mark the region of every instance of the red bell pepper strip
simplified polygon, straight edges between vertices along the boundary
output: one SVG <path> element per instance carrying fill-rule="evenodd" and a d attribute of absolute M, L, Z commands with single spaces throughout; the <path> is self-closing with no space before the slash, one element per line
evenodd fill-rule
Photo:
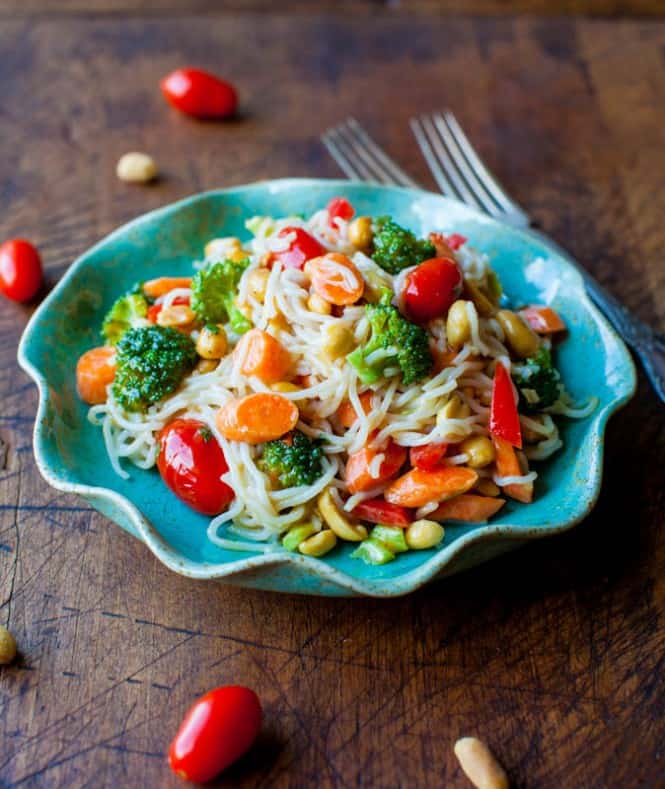
<path fill-rule="evenodd" d="M 335 229 L 337 226 L 335 220 L 338 218 L 348 221 L 354 216 L 355 210 L 349 201 L 343 197 L 333 197 L 328 204 L 327 209 L 329 220 L 329 225 Z"/>
<path fill-rule="evenodd" d="M 458 250 L 462 246 L 466 243 L 468 239 L 464 236 L 457 233 L 453 233 L 445 237 L 445 240 L 449 247 L 454 251 Z"/>
<path fill-rule="evenodd" d="M 282 229 L 277 235 L 279 239 L 295 233 L 295 237 L 286 250 L 272 253 L 271 259 L 268 264 L 270 268 L 275 261 L 280 261 L 285 268 L 296 268 L 302 270 L 306 262 L 312 258 L 319 257 L 326 254 L 327 250 L 312 236 L 302 228 L 290 226 Z"/>
<path fill-rule="evenodd" d="M 448 445 L 444 443 L 433 443 L 422 446 L 415 446 L 410 448 L 410 462 L 411 466 L 422 470 L 429 471 L 437 467 L 442 459 L 446 454 Z"/>
<path fill-rule="evenodd" d="M 402 506 L 387 503 L 383 498 L 379 497 L 364 501 L 357 505 L 352 511 L 352 515 L 359 519 L 375 524 L 380 524 L 407 528 L 414 520 L 412 511 Z"/>
<path fill-rule="evenodd" d="M 492 435 L 502 438 L 516 448 L 522 448 L 521 430 L 514 391 L 510 375 L 502 363 L 497 362 L 493 384 L 491 401 L 489 430 Z"/>

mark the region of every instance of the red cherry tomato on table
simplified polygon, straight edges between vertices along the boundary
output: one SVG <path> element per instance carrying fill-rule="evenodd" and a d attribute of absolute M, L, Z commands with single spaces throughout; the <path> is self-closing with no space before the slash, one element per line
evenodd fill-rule
<path fill-rule="evenodd" d="M 160 448 L 157 464 L 160 473 L 167 486 L 181 499 L 196 511 L 212 516 L 221 513 L 235 497 L 234 490 L 219 478 L 229 470 L 222 449 L 205 423 L 192 419 L 177 419 L 164 427 L 159 436 Z"/>
<path fill-rule="evenodd" d="M 327 209 L 329 219 L 328 222 L 331 227 L 336 228 L 337 226 L 335 220 L 338 218 L 348 221 L 354 216 L 355 210 L 349 201 L 343 197 L 333 197 L 328 204 Z"/>
<path fill-rule="evenodd" d="M 462 276 L 456 263 L 449 258 L 438 257 L 424 261 L 406 275 L 403 292 L 404 303 L 408 316 L 416 322 L 423 323 L 438 317 L 444 316 L 449 308 L 461 293 L 462 285 Z"/>
<path fill-rule="evenodd" d="M 236 112 L 238 101 L 236 90 L 231 84 L 206 71 L 194 68 L 181 68 L 172 72 L 161 80 L 160 86 L 163 94 L 168 102 L 175 108 L 188 115 L 198 118 L 224 118 L 232 115 Z"/>
<path fill-rule="evenodd" d="M 9 299 L 20 302 L 28 302 L 38 293 L 43 281 L 42 264 L 39 254 L 34 246 L 24 239 L 14 239 L 4 242 L 0 247 L 0 291 Z"/>
<path fill-rule="evenodd" d="M 447 450 L 447 444 L 443 443 L 432 443 L 421 446 L 417 446 L 411 447 L 409 457 L 411 465 L 416 468 L 427 471 L 435 469 L 446 454 Z"/>
<path fill-rule="evenodd" d="M 250 748 L 260 729 L 262 718 L 262 710 L 258 697 L 251 689 L 240 686 L 225 686 L 211 691 L 197 700 L 187 713 L 169 749 L 169 763 L 173 771 L 184 779 L 199 783 L 206 783 L 235 761 Z"/>
<path fill-rule="evenodd" d="M 285 227 L 277 235 L 278 238 L 284 238 L 291 234 L 295 234 L 294 238 L 287 249 L 273 253 L 270 264 L 277 260 L 280 261 L 285 268 L 297 268 L 301 270 L 306 262 L 311 259 L 325 255 L 327 251 L 315 238 L 302 228 L 298 227 Z"/>

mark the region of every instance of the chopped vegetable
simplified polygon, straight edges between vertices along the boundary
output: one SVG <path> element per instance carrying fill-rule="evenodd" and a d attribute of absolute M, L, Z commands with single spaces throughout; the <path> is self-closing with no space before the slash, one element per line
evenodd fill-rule
<path fill-rule="evenodd" d="M 411 466 L 422 470 L 429 471 L 439 466 L 441 460 L 445 457 L 448 446 L 446 443 L 432 443 L 424 445 L 411 447 L 409 452 L 410 462 Z"/>
<path fill-rule="evenodd" d="M 505 477 L 522 476 L 523 474 L 516 451 L 508 441 L 499 437 L 494 437 L 494 441 L 496 452 L 496 467 L 498 476 Z M 503 486 L 503 489 L 508 496 L 524 503 L 528 503 L 532 501 L 533 495 L 533 482 L 526 483 L 514 483 Z"/>
<path fill-rule="evenodd" d="M 116 353 L 114 348 L 104 346 L 91 349 L 86 352 L 79 358 L 76 368 L 76 382 L 78 395 L 85 402 L 91 405 L 104 403 L 107 398 L 107 386 L 113 382 L 116 371 Z"/>
<path fill-rule="evenodd" d="M 425 323 L 435 318 L 444 316 L 462 291 L 462 275 L 455 261 L 445 257 L 436 257 L 424 261 L 406 275 L 403 290 L 403 298 L 406 314 L 413 320 L 419 323 Z"/>
<path fill-rule="evenodd" d="M 356 370 L 361 381 L 366 384 L 374 383 L 391 370 L 401 371 L 403 380 L 406 385 L 419 381 L 429 373 L 433 364 L 427 331 L 412 323 L 402 316 L 396 307 L 391 304 L 392 293 L 386 289 L 378 304 L 367 304 L 365 308 L 371 329 L 370 341 L 364 346 L 360 346 L 347 356 L 347 360 Z"/>
<path fill-rule="evenodd" d="M 192 277 L 160 277 L 155 279 L 144 282 L 142 288 L 145 295 L 151 299 L 155 299 L 165 295 L 172 290 L 179 288 L 191 288 Z"/>
<path fill-rule="evenodd" d="M 333 197 L 327 205 L 328 218 L 330 227 L 336 228 L 337 224 L 335 220 L 339 218 L 345 221 L 351 220 L 354 215 L 355 211 L 350 202 L 345 197 Z"/>
<path fill-rule="evenodd" d="M 390 440 L 384 449 L 376 449 L 368 446 L 348 455 L 344 476 L 350 493 L 355 493 L 370 490 L 394 476 L 405 462 L 407 455 L 407 450 Z M 371 472 L 374 460 L 381 454 L 385 456 L 374 476 Z"/>
<path fill-rule="evenodd" d="M 315 532 L 314 526 L 310 523 L 302 523 L 291 527 L 282 539 L 282 545 L 287 551 L 297 551 L 300 544 Z"/>
<path fill-rule="evenodd" d="M 381 524 L 405 528 L 414 520 L 411 511 L 404 507 L 389 503 L 380 497 L 375 498 L 366 500 L 356 505 L 352 512 L 353 516 L 361 520 L 376 524 Z"/>
<path fill-rule="evenodd" d="M 362 559 L 366 564 L 375 565 L 382 565 L 390 562 L 394 560 L 395 554 L 383 543 L 371 537 L 363 540 L 351 555 L 351 558 Z"/>
<path fill-rule="evenodd" d="M 165 426 L 159 434 L 160 451 L 157 460 L 157 467 L 166 485 L 182 500 L 195 510 L 211 517 L 225 510 L 235 496 L 234 490 L 220 479 L 229 469 L 222 448 L 205 423 L 195 419 L 176 419 Z"/>
<path fill-rule="evenodd" d="M 464 236 L 457 233 L 453 233 L 446 236 L 445 238 L 448 245 L 453 251 L 456 251 L 467 242 L 468 239 Z"/>
<path fill-rule="evenodd" d="M 534 356 L 527 359 L 523 364 L 513 366 L 513 378 L 520 394 L 520 402 L 523 411 L 528 412 L 540 411 L 554 404 L 562 394 L 562 386 L 560 374 L 553 365 L 550 351 L 544 345 Z"/>
<path fill-rule="evenodd" d="M 436 521 L 452 520 L 472 523 L 485 522 L 499 511 L 505 503 L 504 499 L 465 493 L 440 504 L 434 512 L 430 513 L 428 517 Z"/>
<path fill-rule="evenodd" d="M 402 506 L 416 508 L 432 502 L 443 501 L 467 491 L 476 483 L 478 476 L 475 471 L 461 466 L 450 466 L 430 471 L 425 471 L 418 469 L 413 469 L 392 482 L 384 492 L 384 497 L 388 502 Z"/>
<path fill-rule="evenodd" d="M 139 287 L 117 299 L 104 318 L 102 326 L 102 335 L 108 344 L 115 345 L 128 329 L 147 325 L 148 303 Z"/>
<path fill-rule="evenodd" d="M 404 535 L 404 529 L 395 526 L 377 525 L 371 530 L 370 537 L 382 543 L 394 554 L 406 552 L 408 549 Z"/>
<path fill-rule="evenodd" d="M 157 326 L 128 329 L 117 345 L 117 370 L 112 388 L 114 396 L 119 405 L 128 411 L 145 411 L 149 406 L 175 391 L 183 378 L 194 366 L 198 358 L 193 341 L 186 335 L 173 328 Z"/>
<path fill-rule="evenodd" d="M 249 259 L 234 261 L 228 259 L 200 270 L 193 279 L 191 284 L 192 294 L 192 308 L 199 319 L 206 323 L 222 323 L 228 320 L 233 330 L 239 334 L 247 332 L 252 326 L 251 322 L 240 310 L 235 303 L 240 280 L 249 263 Z"/>
<path fill-rule="evenodd" d="M 382 268 L 392 274 L 397 274 L 404 269 L 422 262 L 422 261 L 435 256 L 436 252 L 434 244 L 427 240 L 420 240 L 410 231 L 400 226 L 389 217 L 382 217 L 376 220 L 371 255 L 375 262 Z"/>
<path fill-rule="evenodd" d="M 337 418 L 341 426 L 345 428 L 349 428 L 353 426 L 358 419 L 358 415 L 350 400 L 345 400 L 339 407 L 336 412 Z M 373 395 L 373 391 L 366 391 L 359 395 L 359 399 L 365 415 L 370 413 L 373 406 L 372 401 Z"/>
<path fill-rule="evenodd" d="M 171 769 L 180 777 L 196 783 L 207 783 L 243 755 L 251 746 L 259 732 L 263 715 L 260 702 L 256 694 L 249 688 L 240 686 L 227 686 L 214 689 L 197 700 L 190 708 L 169 748 L 168 757 Z"/>
<path fill-rule="evenodd" d="M 218 410 L 216 417 L 216 425 L 222 436 L 229 440 L 243 442 L 254 445 L 268 442 L 280 438 L 294 429 L 299 417 L 299 410 L 291 401 L 279 394 L 261 392 L 232 400 Z"/>
<path fill-rule="evenodd" d="M 234 357 L 239 365 L 240 372 L 244 375 L 259 377 L 265 384 L 274 383 L 282 381 L 286 378 L 292 363 L 290 354 L 278 340 L 268 333 L 259 329 L 252 329 L 241 338 L 234 350 Z"/>
<path fill-rule="evenodd" d="M 519 313 L 527 322 L 533 330 L 539 334 L 551 334 L 560 332 L 566 330 L 566 325 L 559 315 L 549 306 L 532 305 L 520 310 Z"/>
<path fill-rule="evenodd" d="M 517 448 L 522 448 L 521 430 L 514 391 L 510 376 L 502 363 L 497 361 L 492 390 L 489 430 L 492 435 L 504 439 Z"/>
<path fill-rule="evenodd" d="M 163 95 L 170 104 L 183 113 L 196 118 L 207 119 L 219 119 L 229 117 L 236 112 L 238 101 L 236 90 L 231 84 L 204 70 L 193 68 L 179 68 L 169 74 L 161 80 L 160 85 Z"/>
<path fill-rule="evenodd" d="M 159 303 L 157 304 L 153 304 L 148 307 L 147 314 L 147 318 L 148 322 L 154 324 L 159 322 L 159 316 L 163 309 L 163 303 Z M 179 296 L 170 301 L 172 306 L 179 306 L 190 305 L 190 301 L 189 297 Z"/>
<path fill-rule="evenodd" d="M 320 442 L 311 440 L 300 431 L 295 431 L 285 438 L 272 441 L 265 445 L 260 463 L 260 467 L 279 483 L 283 487 L 290 487 L 302 485 L 312 485 L 323 473 L 322 464 L 323 452 Z"/>
<path fill-rule="evenodd" d="M 363 295 L 364 287 L 364 280 L 357 268 L 347 256 L 333 252 L 310 260 L 306 263 L 305 270 L 309 274 L 314 292 L 326 301 L 337 306 L 344 306 L 354 304 Z"/>
<path fill-rule="evenodd" d="M 277 235 L 278 238 L 284 238 L 292 235 L 293 239 L 287 249 L 271 253 L 270 267 L 275 260 L 281 262 L 284 267 L 302 269 L 308 260 L 325 255 L 327 251 L 316 239 L 301 227 L 291 226 L 282 229 Z"/>
<path fill-rule="evenodd" d="M 37 294 L 43 284 L 43 275 L 41 258 L 36 248 L 30 243 L 23 239 L 12 239 L 4 242 L 0 247 L 0 291 L 10 300 L 20 302 L 28 302 Z"/>

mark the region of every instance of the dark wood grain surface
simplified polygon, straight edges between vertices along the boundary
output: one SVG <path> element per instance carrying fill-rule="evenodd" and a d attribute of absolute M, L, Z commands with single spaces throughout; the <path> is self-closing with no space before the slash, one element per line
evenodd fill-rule
<path fill-rule="evenodd" d="M 48 488 L 36 470 L 30 443 L 37 391 L 15 363 L 16 344 L 31 310 L 2 301 L 0 310 L 0 555 L 0 616 L 20 641 L 21 658 L 0 674 L 0 787 L 165 787 L 179 784 L 164 762 L 168 742 L 191 699 L 215 685 L 240 682 L 256 688 L 265 703 L 266 729 L 254 751 L 222 779 L 221 786 L 423 787 L 466 786 L 451 749 L 457 736 L 473 733 L 490 743 L 519 787 L 655 787 L 665 785 L 665 544 L 663 533 L 665 446 L 664 412 L 640 374 L 639 394 L 609 425 L 603 491 L 591 518 L 572 531 L 400 600 L 336 600 L 280 596 L 188 580 L 168 572 L 143 546 L 79 500 Z M 329 11 L 291 16 L 281 13 L 172 16 L 4 15 L 0 27 L 0 237 L 27 236 L 40 246 L 53 283 L 77 255 L 116 226 L 142 212 L 203 189 L 286 175 L 338 176 L 317 138 L 324 128 L 354 113 L 417 178 L 432 185 L 407 129 L 409 115 L 450 105 L 494 169 L 543 226 L 645 319 L 665 329 L 665 71 L 665 21 L 444 17 L 395 13 L 352 16 Z M 169 111 L 155 89 L 160 75 L 185 62 L 219 70 L 237 83 L 243 98 L 243 119 L 223 125 L 194 123 Z M 150 188 L 128 187 L 113 176 L 117 156 L 137 147 L 155 155 L 164 177 Z"/>

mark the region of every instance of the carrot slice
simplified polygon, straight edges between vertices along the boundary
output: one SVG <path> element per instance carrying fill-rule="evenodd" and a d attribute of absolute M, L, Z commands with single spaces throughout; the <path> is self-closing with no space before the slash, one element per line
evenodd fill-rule
<path fill-rule="evenodd" d="M 517 476 L 521 476 L 522 472 L 516 452 L 513 446 L 506 440 L 494 435 L 493 439 L 496 452 L 496 458 L 495 462 L 498 475 L 502 477 Z M 508 496 L 524 503 L 530 503 L 533 498 L 533 482 L 527 483 L 516 483 L 503 486 L 503 489 Z"/>
<path fill-rule="evenodd" d="M 462 494 L 440 504 L 438 508 L 427 517 L 433 520 L 454 520 L 463 522 L 476 523 L 487 521 L 505 505 L 505 499 L 482 496 L 474 494 Z"/>
<path fill-rule="evenodd" d="M 255 444 L 267 442 L 281 437 L 293 429 L 298 422 L 299 412 L 294 403 L 279 394 L 269 393 L 255 393 L 232 401 L 221 407 L 216 414 L 216 425 L 222 436 L 229 440 Z"/>
<path fill-rule="evenodd" d="M 83 401 L 91 405 L 104 403 L 107 398 L 106 388 L 114 379 L 116 370 L 115 355 L 115 349 L 107 346 L 93 348 L 82 355 L 77 362 L 76 371 L 76 383 L 79 396 Z"/>
<path fill-rule="evenodd" d="M 376 449 L 366 446 L 360 450 L 349 455 L 345 470 L 345 478 L 350 493 L 356 493 L 369 490 L 386 481 L 396 474 L 407 458 L 407 449 L 390 441 L 385 449 Z M 380 465 L 377 476 L 371 476 L 370 471 L 370 465 L 381 452 L 385 455 L 384 459 Z"/>
<path fill-rule="evenodd" d="M 151 298 L 157 298 L 163 296 L 175 288 L 189 288 L 191 285 L 191 277 L 160 277 L 155 279 L 147 281 L 143 284 L 143 292 Z"/>
<path fill-rule="evenodd" d="M 466 492 L 476 483 L 478 476 L 476 472 L 468 468 L 459 466 L 451 466 L 431 471 L 426 471 L 419 469 L 413 469 L 395 480 L 384 492 L 384 498 L 388 502 L 408 507 L 420 507 L 431 502 L 442 501 Z"/>
<path fill-rule="evenodd" d="M 526 321 L 533 330 L 539 334 L 551 334 L 563 331 L 567 328 L 564 322 L 558 314 L 551 307 L 538 305 L 531 305 L 520 311 L 519 313 Z"/>
<path fill-rule="evenodd" d="M 350 400 L 345 400 L 339 407 L 336 412 L 337 418 L 343 428 L 349 428 L 353 426 L 358 419 L 358 415 Z M 359 399 L 365 415 L 370 414 L 373 406 L 372 400 L 373 392 L 368 390 L 359 395 Z"/>
<path fill-rule="evenodd" d="M 291 356 L 281 343 L 268 333 L 259 329 L 252 329 L 244 335 L 238 343 L 234 351 L 234 357 L 240 362 L 240 371 L 245 375 L 258 377 L 265 383 L 274 383 L 285 380 L 291 364 Z"/>
<path fill-rule="evenodd" d="M 333 305 L 342 306 L 354 304 L 362 296 L 364 289 L 364 279 L 356 267 L 348 257 L 339 253 L 329 253 L 312 259 L 305 264 L 305 271 L 310 277 L 313 290 L 323 299 Z"/>

